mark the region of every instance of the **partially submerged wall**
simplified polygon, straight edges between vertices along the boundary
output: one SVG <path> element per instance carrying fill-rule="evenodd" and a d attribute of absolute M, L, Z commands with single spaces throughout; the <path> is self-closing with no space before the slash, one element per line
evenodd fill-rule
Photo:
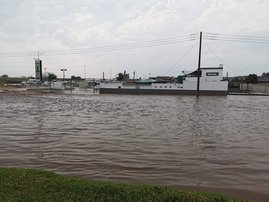
<path fill-rule="evenodd" d="M 268 83 L 256 84 L 248 84 L 242 83 L 244 84 L 240 84 L 240 90 L 243 91 L 248 91 L 258 93 L 268 93 L 269 95 L 269 85 Z"/>

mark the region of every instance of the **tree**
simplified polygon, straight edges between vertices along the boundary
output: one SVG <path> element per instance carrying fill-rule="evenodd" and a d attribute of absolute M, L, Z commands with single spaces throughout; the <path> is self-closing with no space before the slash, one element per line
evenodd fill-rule
<path fill-rule="evenodd" d="M 258 76 L 255 74 L 249 74 L 246 78 L 246 83 L 257 83 L 258 81 Z"/>
<path fill-rule="evenodd" d="M 81 77 L 80 76 L 76 76 L 72 75 L 71 78 L 71 80 L 81 80 Z"/>
<path fill-rule="evenodd" d="M 266 77 L 269 76 L 269 72 L 263 72 L 262 75 L 262 77 Z"/>
<path fill-rule="evenodd" d="M 8 75 L 6 74 L 4 74 L 0 77 L 3 78 L 8 78 Z"/>
<path fill-rule="evenodd" d="M 124 77 L 125 76 L 121 73 L 119 73 L 117 79 L 116 77 L 117 81 L 122 81 Z"/>
<path fill-rule="evenodd" d="M 57 76 L 56 75 L 52 73 L 48 73 L 48 81 L 51 81 L 57 79 Z"/>
<path fill-rule="evenodd" d="M 128 80 L 129 79 L 129 75 L 128 73 L 127 75 L 125 70 L 124 73 L 119 73 L 117 79 L 116 77 L 117 81 L 119 81 Z"/>

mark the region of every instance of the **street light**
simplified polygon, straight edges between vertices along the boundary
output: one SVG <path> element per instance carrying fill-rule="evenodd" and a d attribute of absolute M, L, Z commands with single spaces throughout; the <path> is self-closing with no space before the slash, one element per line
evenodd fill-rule
<path fill-rule="evenodd" d="M 65 78 L 65 71 L 67 71 L 67 69 L 61 69 L 61 70 L 63 73 L 63 81 Z"/>

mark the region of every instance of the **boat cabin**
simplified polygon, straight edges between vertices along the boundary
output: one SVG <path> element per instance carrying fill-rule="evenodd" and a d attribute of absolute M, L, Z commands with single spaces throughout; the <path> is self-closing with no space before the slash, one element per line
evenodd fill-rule
<path fill-rule="evenodd" d="M 200 80 L 203 81 L 222 81 L 223 75 L 223 67 L 221 66 L 219 67 L 210 67 L 200 68 Z M 186 78 L 189 80 L 196 80 L 198 75 L 198 70 L 195 71 L 190 73 L 186 75 Z"/>

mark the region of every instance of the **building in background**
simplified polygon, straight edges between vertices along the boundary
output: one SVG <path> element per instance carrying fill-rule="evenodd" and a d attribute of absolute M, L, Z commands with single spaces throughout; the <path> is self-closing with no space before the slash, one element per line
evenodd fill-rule
<path fill-rule="evenodd" d="M 42 83 L 42 59 L 41 61 L 38 57 L 38 59 L 35 59 L 35 75 L 36 79 L 40 80 Z"/>

